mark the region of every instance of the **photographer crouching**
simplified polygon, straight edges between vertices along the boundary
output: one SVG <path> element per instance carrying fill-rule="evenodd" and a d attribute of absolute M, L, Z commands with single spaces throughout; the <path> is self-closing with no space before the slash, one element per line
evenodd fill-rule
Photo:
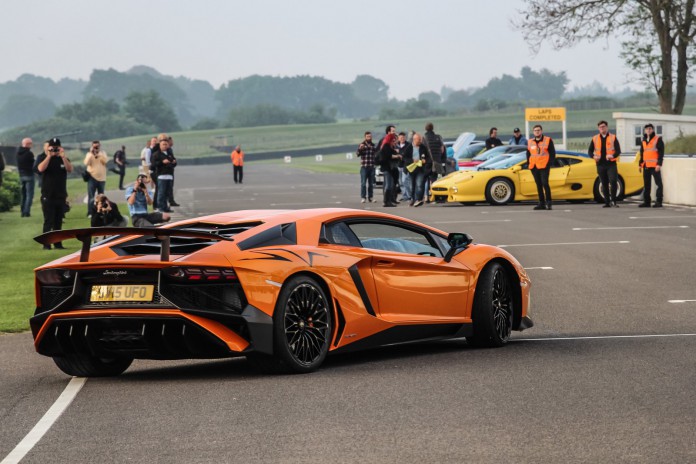
<path fill-rule="evenodd" d="M 91 227 L 107 227 L 111 226 L 116 227 L 123 227 L 127 226 L 127 220 L 120 214 L 117 203 L 111 202 L 104 194 L 98 194 L 95 198 L 95 213 L 91 219 Z"/>
<path fill-rule="evenodd" d="M 140 174 L 135 182 L 126 189 L 126 199 L 129 206 L 129 210 L 131 218 L 132 225 L 136 227 L 154 227 L 154 224 L 166 222 L 171 219 L 170 214 L 157 212 L 148 213 L 148 206 L 153 204 L 152 194 L 147 187 L 149 180 L 147 176 Z"/>

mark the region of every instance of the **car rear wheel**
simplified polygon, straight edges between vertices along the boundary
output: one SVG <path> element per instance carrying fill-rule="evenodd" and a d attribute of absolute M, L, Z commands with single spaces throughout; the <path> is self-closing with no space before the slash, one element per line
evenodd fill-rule
<path fill-rule="evenodd" d="M 486 199 L 490 204 L 495 206 L 508 204 L 514 197 L 514 184 L 508 179 L 500 177 L 492 179 L 486 186 L 485 195 Z"/>
<path fill-rule="evenodd" d="M 594 194 L 595 201 L 598 203 L 605 203 L 604 199 L 601 182 L 598 177 L 595 182 L 593 190 Z M 619 200 L 623 200 L 625 196 L 625 185 L 623 179 L 620 177 L 618 177 L 616 199 Z"/>
<path fill-rule="evenodd" d="M 482 271 L 477 284 L 472 312 L 473 326 L 473 336 L 467 338 L 467 342 L 475 346 L 488 347 L 497 347 L 505 345 L 510 337 L 513 323 L 514 305 L 512 294 L 512 286 L 508 274 L 500 263 L 491 263 Z"/>
<path fill-rule="evenodd" d="M 55 364 L 65 373 L 72 376 L 83 377 L 107 377 L 120 375 L 130 366 L 133 360 L 132 358 L 101 358 L 83 354 L 72 354 L 64 356 L 58 357 L 53 357 Z"/>
<path fill-rule="evenodd" d="M 275 373 L 307 373 L 316 370 L 323 362 L 328 352 L 332 330 L 332 314 L 330 302 L 320 284 L 313 278 L 306 276 L 295 276 L 286 283 L 281 291 L 273 318 L 274 328 L 274 352 L 272 356 L 260 354 L 251 354 L 247 357 L 251 363 L 264 372 Z"/>

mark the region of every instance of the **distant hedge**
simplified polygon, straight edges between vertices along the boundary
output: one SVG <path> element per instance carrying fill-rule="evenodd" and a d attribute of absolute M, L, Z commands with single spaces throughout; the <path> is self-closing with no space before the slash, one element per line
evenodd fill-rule
<path fill-rule="evenodd" d="M 19 205 L 20 201 L 20 183 L 18 174 L 11 172 L 4 172 L 2 186 L 0 186 L 0 212 L 8 211 L 14 206 Z"/>
<path fill-rule="evenodd" d="M 683 136 L 673 140 L 665 143 L 665 152 L 671 154 L 681 154 L 696 155 L 696 136 Z"/>

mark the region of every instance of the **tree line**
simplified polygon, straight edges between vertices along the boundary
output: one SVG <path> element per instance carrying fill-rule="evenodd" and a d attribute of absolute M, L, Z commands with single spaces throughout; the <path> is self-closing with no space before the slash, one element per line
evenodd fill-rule
<path fill-rule="evenodd" d="M 78 140 L 107 139 L 164 131 L 192 130 L 294 124 L 331 123 L 339 119 L 367 119 L 377 117 L 384 120 L 423 118 L 486 111 L 517 110 L 526 106 L 551 103 L 559 104 L 567 91 L 568 79 L 565 73 L 523 67 L 517 76 L 506 74 L 491 79 L 484 87 L 473 89 L 442 88 L 439 93 L 434 91 L 423 92 L 416 98 L 401 100 L 389 97 L 389 86 L 382 80 L 369 75 L 359 75 L 350 83 L 343 83 L 316 76 L 277 77 L 256 75 L 229 81 L 216 90 L 209 82 L 162 75 L 150 67 L 138 66 L 125 73 L 114 70 L 94 70 L 88 81 L 65 79 L 55 82 L 50 79 L 27 75 L 0 85 L 0 130 L 5 129 L 0 140 L 13 144 L 27 135 L 41 140 L 57 134 L 73 133 Z M 568 103 L 574 109 L 595 109 L 644 105 L 655 100 L 648 95 L 637 96 L 631 93 L 614 98 L 607 89 L 596 83 L 593 87 L 578 92 Z"/>

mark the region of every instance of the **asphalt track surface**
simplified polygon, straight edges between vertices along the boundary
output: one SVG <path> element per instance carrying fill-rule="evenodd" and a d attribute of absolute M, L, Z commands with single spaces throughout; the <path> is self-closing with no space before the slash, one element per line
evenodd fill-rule
<path fill-rule="evenodd" d="M 22 462 L 394 462 L 586 462 L 675 463 L 696 462 L 696 210 L 688 208 L 639 209 L 636 203 L 624 202 L 619 209 L 602 209 L 599 205 L 558 203 L 552 211 L 532 211 L 530 203 L 502 207 L 447 205 L 387 208 L 359 202 L 357 175 L 316 174 L 282 165 L 247 165 L 244 185 L 234 185 L 229 166 L 180 167 L 176 178 L 177 216 L 186 217 L 229 210 L 272 208 L 287 209 L 334 206 L 382 210 L 425 222 L 445 230 L 468 232 L 479 242 L 504 245 L 528 268 L 532 281 L 532 316 L 536 324 L 502 349 L 472 349 L 462 340 L 395 346 L 354 354 L 329 357 L 320 371 L 309 375 L 265 376 L 253 372 L 244 359 L 213 361 L 137 361 L 119 378 L 87 380 L 72 401 L 24 456 Z M 0 336 L 0 462 L 20 443 L 58 399 L 72 380 L 56 368 L 51 359 L 35 354 L 30 333 Z"/>

